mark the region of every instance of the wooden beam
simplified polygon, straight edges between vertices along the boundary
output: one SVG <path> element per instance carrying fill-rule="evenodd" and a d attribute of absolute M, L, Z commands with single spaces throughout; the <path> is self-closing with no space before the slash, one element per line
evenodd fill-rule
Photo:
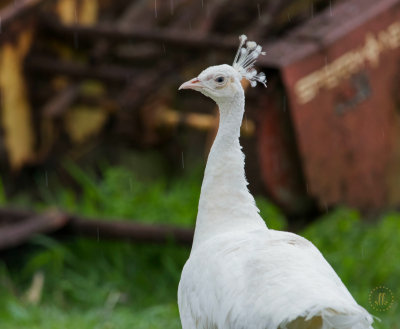
<path fill-rule="evenodd" d="M 106 80 L 116 82 L 127 82 L 138 73 L 138 70 L 130 69 L 131 68 L 115 65 L 106 65 L 92 66 L 69 61 L 65 61 L 51 58 L 47 56 L 31 56 L 26 61 L 26 68 L 30 71 L 37 72 L 54 76 L 55 75 L 63 75 L 78 78 L 88 78 Z"/>
<path fill-rule="evenodd" d="M 47 32 L 56 34 L 76 36 L 83 39 L 90 39 L 101 38 L 110 39 L 116 41 L 143 41 L 164 42 L 175 46 L 186 47 L 197 49 L 204 49 L 208 48 L 232 50 L 238 47 L 238 36 L 226 36 L 215 34 L 207 35 L 184 31 L 152 28 L 138 28 L 134 29 L 124 26 L 119 26 L 115 24 L 100 23 L 94 26 L 68 25 L 63 25 L 57 22 L 44 19 L 42 23 L 47 27 Z"/>
<path fill-rule="evenodd" d="M 159 128 L 174 128 L 180 126 L 185 126 L 189 128 L 201 131 L 207 131 L 217 129 L 219 121 L 218 116 L 212 114 L 198 113 L 190 113 L 182 112 L 166 107 L 160 107 L 155 110 L 155 115 L 154 119 L 155 126 Z M 248 120 L 244 120 L 241 126 L 241 137 L 249 137 L 254 136 L 255 130 L 255 123 L 250 119 Z"/>
<path fill-rule="evenodd" d="M 91 219 L 55 211 L 40 214 L 27 210 L 20 210 L 8 208 L 0 208 L 0 250 L 14 247 L 27 242 L 30 238 L 36 234 L 59 232 L 74 236 L 80 236 L 98 239 L 107 239 L 126 240 L 141 243 L 165 243 L 172 241 L 182 245 L 190 246 L 192 242 L 194 232 L 193 229 L 179 227 L 170 225 L 152 224 L 141 223 L 133 220 L 111 220 L 91 218 Z"/>
<path fill-rule="evenodd" d="M 40 215 L 31 214 L 33 215 L 25 219 L 12 224 L 9 220 L 8 225 L 2 226 L 0 228 L 0 250 L 2 249 L 11 248 L 22 244 L 27 241 L 33 236 L 37 234 L 53 232 L 65 226 L 66 222 L 68 221 L 68 217 L 63 214 L 55 212 L 51 212 Z"/>
<path fill-rule="evenodd" d="M 193 237 L 193 230 L 191 229 L 181 228 L 172 226 L 152 224 L 146 224 L 127 220 L 123 221 L 87 219 L 72 216 L 66 228 L 66 230 L 76 235 L 82 235 L 88 237 L 99 239 L 122 239 L 136 242 L 155 243 L 165 243 L 169 241 L 173 241 L 180 244 L 187 245 L 191 245 Z"/>
<path fill-rule="evenodd" d="M 68 86 L 59 92 L 48 101 L 44 106 L 41 112 L 44 116 L 51 118 L 55 118 L 60 116 L 65 113 L 67 109 L 71 107 L 74 102 L 78 99 L 80 90 L 80 84 L 73 84 Z"/>
<path fill-rule="evenodd" d="M 2 32 L 4 32 L 4 28 L 10 23 L 14 21 L 22 18 L 26 15 L 32 13 L 36 8 L 37 10 L 39 6 L 46 1 L 44 0 L 21 0 L 17 1 L 11 1 L 9 5 L 7 5 L 4 9 L 0 10 L 1 26 Z"/>

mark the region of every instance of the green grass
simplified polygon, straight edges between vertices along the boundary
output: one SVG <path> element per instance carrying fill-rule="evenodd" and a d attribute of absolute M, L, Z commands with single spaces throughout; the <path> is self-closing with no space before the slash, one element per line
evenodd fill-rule
<path fill-rule="evenodd" d="M 7 302 L 0 313 L 1 317 L 1 329 L 8 329 L 18 328 L 25 329 L 41 329 L 68 328 L 91 329 L 108 329 L 133 328 L 144 329 L 167 328 L 165 329 L 179 328 L 179 317 L 176 303 L 172 304 L 158 305 L 150 307 L 143 311 L 136 311 L 128 307 L 119 307 L 115 309 L 108 310 L 104 308 L 94 308 L 83 311 L 78 308 L 62 309 L 56 306 L 46 304 L 39 307 L 22 305 L 21 302 L 17 301 L 12 298 L 8 298 Z"/>
<path fill-rule="evenodd" d="M 201 174 L 201 167 L 196 168 L 180 177 L 168 180 L 163 175 L 149 182 L 139 178 L 126 168 L 108 166 L 104 168 L 102 178 L 95 177 L 94 173 L 85 171 L 73 163 L 67 163 L 66 168 L 73 179 L 79 187 L 78 193 L 75 189 L 64 187 L 55 177 L 51 185 L 37 184 L 43 202 L 37 204 L 37 210 L 44 209 L 51 205 L 76 213 L 87 216 L 110 218 L 119 218 L 136 219 L 148 222 L 161 222 L 187 226 L 193 226 L 196 216 L 199 193 L 199 185 Z"/>
<path fill-rule="evenodd" d="M 172 244 L 164 245 L 137 245 L 124 242 L 88 240 L 80 238 L 61 241 L 38 235 L 24 249 L 8 253 L 0 267 L 0 328 L 10 329 L 23 328 L 119 328 L 151 328 L 158 329 L 181 328 L 176 303 L 176 291 L 182 267 L 189 254 L 189 249 Z M 181 176 L 170 179 L 159 176 L 150 180 L 138 178 L 127 168 L 103 166 L 100 176 L 69 163 L 65 166 L 74 182 L 67 187 L 59 178 L 50 176 L 48 186 L 39 182 L 34 189 L 35 193 L 26 193 L 9 200 L 0 187 L 0 203 L 28 206 L 40 210 L 56 206 L 68 211 L 94 217 L 107 218 L 133 218 L 148 222 L 160 222 L 192 227 L 196 216 L 202 173 L 201 168 L 192 170 Z M 400 243 L 400 214 L 390 213 L 373 223 L 363 222 L 359 213 L 351 209 L 339 208 L 310 225 L 301 234 L 315 243 L 343 280 L 358 302 L 383 321 L 374 328 L 399 329 L 400 265 L 399 259 Z M 390 289 L 396 298 L 390 310 L 377 313 L 369 303 L 368 298 L 371 289 L 383 285 Z M 286 228 L 286 220 L 276 207 L 263 198 L 256 198 L 262 214 L 270 227 L 281 229 Z M 34 275 L 39 272 L 44 273 L 44 286 L 40 302 L 30 304 L 25 297 Z"/>

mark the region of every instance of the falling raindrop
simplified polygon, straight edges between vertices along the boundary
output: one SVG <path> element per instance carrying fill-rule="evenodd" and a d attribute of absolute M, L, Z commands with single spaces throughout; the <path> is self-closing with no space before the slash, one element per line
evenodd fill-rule
<path fill-rule="evenodd" d="M 170 0 L 170 12 L 172 16 L 174 13 L 174 0 Z"/>
<path fill-rule="evenodd" d="M 78 38 L 78 34 L 76 31 L 74 34 L 74 45 L 75 49 L 79 48 Z M 75 14 L 75 24 L 78 24 L 78 21 L 77 10 L 75 6 L 74 16 Z"/>
<path fill-rule="evenodd" d="M 258 16 L 260 19 L 261 16 L 261 12 L 260 5 L 261 4 L 257 3 Z"/>
<path fill-rule="evenodd" d="M 288 12 L 287 14 L 288 20 L 290 23 L 291 19 L 290 14 Z"/>
<path fill-rule="evenodd" d="M 203 9 L 204 7 L 204 0 L 201 0 L 201 5 Z"/>
<path fill-rule="evenodd" d="M 332 16 L 332 0 L 330 0 L 330 16 Z"/>
<path fill-rule="evenodd" d="M 314 15 L 314 6 L 312 1 L 311 3 L 311 15 L 312 19 Z"/>
<path fill-rule="evenodd" d="M 164 41 L 162 44 L 163 48 L 164 55 L 166 55 L 166 49 Z"/>
<path fill-rule="evenodd" d="M 284 94 L 283 99 L 283 111 L 286 112 L 286 97 Z"/>
<path fill-rule="evenodd" d="M 154 6 L 155 18 L 157 18 L 158 17 L 157 12 L 157 0 L 154 0 Z"/>
<path fill-rule="evenodd" d="M 78 19 L 77 10 L 75 6 L 74 14 L 75 24 L 79 23 L 78 22 Z"/>
<path fill-rule="evenodd" d="M 328 59 L 326 55 L 325 57 L 325 61 L 324 70 L 327 75 L 328 72 Z"/>
<path fill-rule="evenodd" d="M 76 31 L 74 34 L 74 45 L 75 49 L 79 48 L 78 35 L 78 34 Z"/>
<path fill-rule="evenodd" d="M 182 167 L 184 170 L 184 154 L 182 151 Z"/>

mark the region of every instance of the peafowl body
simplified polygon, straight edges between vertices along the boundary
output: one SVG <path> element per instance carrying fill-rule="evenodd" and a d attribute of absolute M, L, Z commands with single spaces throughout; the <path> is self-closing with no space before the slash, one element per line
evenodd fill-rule
<path fill-rule="evenodd" d="M 219 129 L 209 155 L 202 185 L 192 251 L 184 267 L 178 289 L 178 305 L 183 329 L 372 329 L 372 316 L 364 309 L 358 305 L 335 272 L 312 243 L 296 234 L 268 229 L 260 216 L 253 197 L 248 190 L 244 167 L 244 158 L 239 141 L 240 129 L 244 111 L 245 97 L 240 81 L 245 77 L 253 87 L 259 82 L 265 85 L 266 79 L 263 73 L 257 73 L 253 66 L 258 56 L 263 53 L 261 47 L 250 41 L 245 44 L 247 37 L 241 36 L 239 49 L 232 66 L 226 64 L 207 68 L 197 77 L 183 84 L 179 89 L 194 89 L 213 99 L 219 107 L 220 117 Z"/>

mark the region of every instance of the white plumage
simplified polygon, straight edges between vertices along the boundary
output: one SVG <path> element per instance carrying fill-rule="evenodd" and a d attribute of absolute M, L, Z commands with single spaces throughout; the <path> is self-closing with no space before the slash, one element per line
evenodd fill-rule
<path fill-rule="evenodd" d="M 253 87 L 258 82 L 265 84 L 266 80 L 263 73 L 257 73 L 253 67 L 256 59 L 261 53 L 261 47 L 252 42 L 247 42 L 247 48 L 242 48 L 247 37 L 241 36 L 239 49 L 232 66 L 225 64 L 208 68 L 197 77 L 183 84 L 179 89 L 195 89 L 210 97 L 218 104 L 220 113 L 220 126 L 209 155 L 202 185 L 194 239 L 191 254 L 183 269 L 178 291 L 179 310 L 183 329 L 331 329 L 371 329 L 372 317 L 367 311 L 357 304 L 340 279 L 315 246 L 307 240 L 295 234 L 268 229 L 260 216 L 253 197 L 248 191 L 244 168 L 244 157 L 239 142 L 240 128 L 244 111 L 244 92 L 240 82 L 242 78 L 248 79 Z"/>

